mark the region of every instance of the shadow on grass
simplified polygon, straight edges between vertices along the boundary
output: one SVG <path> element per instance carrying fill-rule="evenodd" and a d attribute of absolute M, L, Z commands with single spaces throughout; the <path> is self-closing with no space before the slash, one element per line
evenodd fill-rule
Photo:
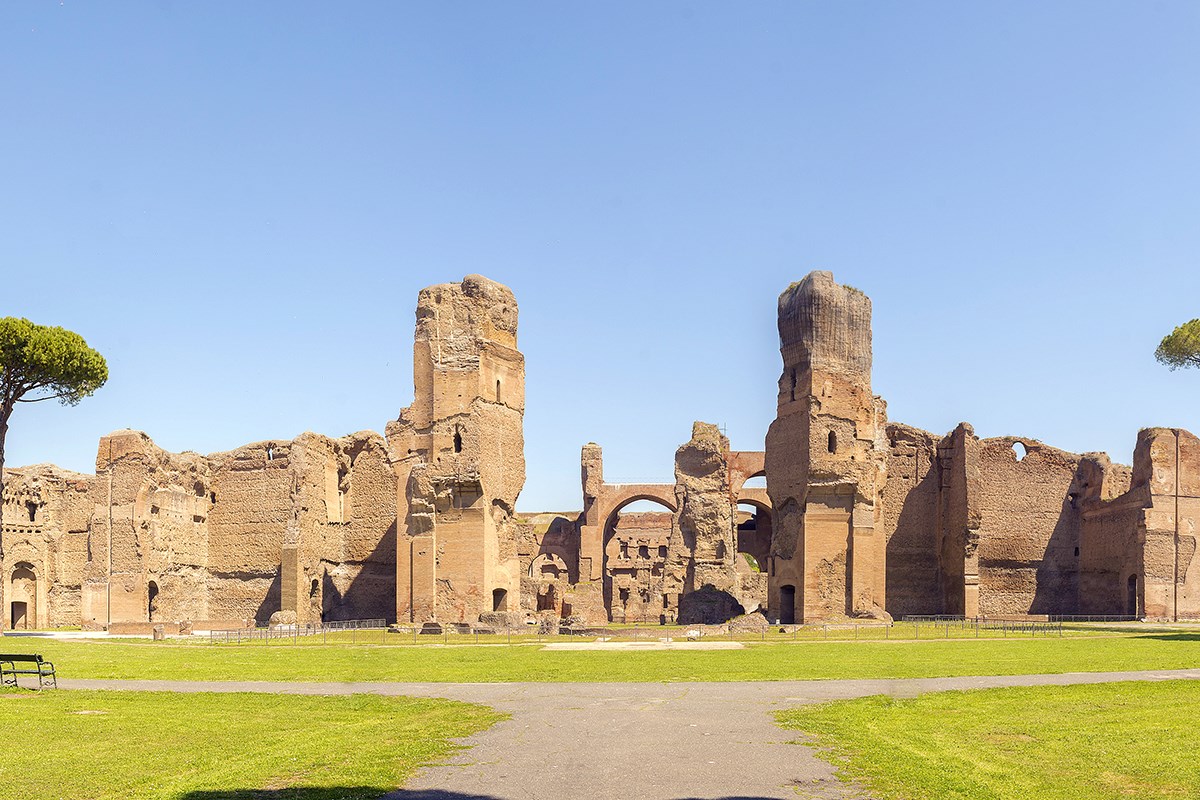
<path fill-rule="evenodd" d="M 1139 634 L 1132 638 L 1143 639 L 1149 639 L 1165 641 L 1175 641 L 1196 642 L 1200 641 L 1200 633 L 1183 632 L 1171 633 L 1164 632 L 1162 633 L 1151 633 Z"/>
<path fill-rule="evenodd" d="M 502 800 L 494 795 L 480 795 L 433 789 L 429 790 L 400 790 L 361 786 L 325 787 L 296 788 L 273 790 L 255 789 L 216 791 L 193 791 L 179 796 L 177 800 L 368 800 L 460 800 Z M 728 796 L 714 800 L 771 800 L 760 796 Z M 698 798 L 682 797 L 677 800 L 702 800 Z"/>
<path fill-rule="evenodd" d="M 393 787 L 349 786 L 311 787 L 276 789 L 240 789 L 216 791 L 192 791 L 178 796 L 177 800 L 500 800 L 494 796 L 470 794 L 437 790 L 397 790 Z"/>

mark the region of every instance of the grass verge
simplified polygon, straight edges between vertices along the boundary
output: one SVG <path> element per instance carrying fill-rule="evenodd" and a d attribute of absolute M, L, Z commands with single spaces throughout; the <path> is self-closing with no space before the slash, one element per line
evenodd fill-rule
<path fill-rule="evenodd" d="M 935 640 L 915 642 L 824 642 L 750 645 L 740 650 L 684 651 L 546 651 L 536 645 L 452 646 L 323 645 L 315 642 L 227 645 L 176 642 L 71 641 L 10 637 L 0 640 L 0 651 L 39 652 L 55 663 L 60 678 L 212 680 L 482 682 L 539 681 L 622 682 L 780 680 L 931 677 L 1193 668 L 1200 665 L 1196 647 L 1200 634 L 1192 633 L 993 640 Z"/>
<path fill-rule="evenodd" d="M 1095 800 L 1160 797 L 1200 799 L 1200 764 L 1193 751 L 1195 720 L 1200 714 L 1200 682 L 1174 681 L 940 692 L 902 700 L 874 697 L 799 708 L 778 714 L 780 725 L 812 734 L 831 760 L 840 764 L 842 775 L 867 787 L 879 800 L 1026 800 Z"/>
<path fill-rule="evenodd" d="M 449 740 L 476 733 L 504 717 L 488 708 L 459 702 L 363 695 L 332 697 L 237 694 L 180 694 L 137 692 L 0 691 L 0 712 L 5 734 L 0 740 L 0 796 L 59 798 L 293 798 L 307 800 L 376 798 L 401 785 L 420 765 L 440 761 L 459 746 Z"/>

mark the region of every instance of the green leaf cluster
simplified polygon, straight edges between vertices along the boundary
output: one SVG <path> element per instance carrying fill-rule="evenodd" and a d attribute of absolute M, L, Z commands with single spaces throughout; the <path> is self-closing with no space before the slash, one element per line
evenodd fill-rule
<path fill-rule="evenodd" d="M 66 405 L 74 405 L 100 388 L 108 379 L 108 369 L 105 359 L 78 334 L 60 327 L 37 325 L 24 318 L 0 317 L 0 401 L 4 411 L 11 413 L 13 403 L 57 399 Z"/>
<path fill-rule="evenodd" d="M 1165 337 L 1158 346 L 1155 353 L 1155 358 L 1161 363 L 1167 366 L 1172 370 L 1182 367 L 1200 367 L 1200 319 L 1194 319 L 1175 328 L 1173 332 Z"/>

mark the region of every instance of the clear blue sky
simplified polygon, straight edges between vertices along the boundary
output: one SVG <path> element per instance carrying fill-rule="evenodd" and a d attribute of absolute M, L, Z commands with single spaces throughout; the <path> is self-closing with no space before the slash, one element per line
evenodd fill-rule
<path fill-rule="evenodd" d="M 983 436 L 1022 434 L 1072 451 L 1105 450 L 1127 463 L 1140 426 L 1200 427 L 1200 371 L 1169 372 L 1151 357 L 1160 337 L 1200 312 L 1200 8 L 1193 2 L 945 3 L 93 3 L 11 1 L 0 6 L 0 313 L 73 328 L 109 358 L 110 383 L 74 410 L 47 403 L 18 409 L 8 441 L 9 465 L 48 461 L 91 472 L 98 437 L 115 428 L 142 428 L 166 449 L 212 452 L 311 430 L 335 436 L 382 426 L 410 401 L 413 315 L 418 289 L 479 272 L 513 287 L 521 308 L 519 343 L 527 358 L 526 483 L 521 510 L 580 508 L 578 449 L 588 440 L 604 444 L 608 476 L 670 478 L 674 452 L 696 418 L 725 425 L 735 449 L 759 449 L 774 412 L 779 361 L 774 311 L 779 291 L 812 269 L 828 269 L 874 298 L 875 391 L 888 399 L 891 418 L 941 433 L 965 419 Z"/>

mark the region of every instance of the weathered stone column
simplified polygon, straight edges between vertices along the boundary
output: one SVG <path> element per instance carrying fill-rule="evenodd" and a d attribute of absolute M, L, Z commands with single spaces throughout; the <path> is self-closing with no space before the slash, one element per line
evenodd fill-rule
<path fill-rule="evenodd" d="M 829 272 L 813 272 L 780 295 L 778 324 L 784 368 L 779 383 L 777 418 L 768 432 L 766 450 L 767 486 L 776 514 L 771 557 L 768 565 L 770 614 L 784 622 L 884 614 L 886 546 L 879 528 L 881 490 L 886 477 L 887 444 L 882 434 L 886 420 L 885 404 L 871 394 L 871 302 L 860 290 L 837 284 Z"/>
<path fill-rule="evenodd" d="M 715 425 L 695 421 L 691 439 L 677 450 L 675 459 L 676 503 L 668 549 L 667 570 L 664 592 L 679 595 L 678 621 L 682 624 L 723 622 L 744 612 L 739 592 L 739 580 L 735 567 L 737 553 L 733 498 L 729 472 L 729 441 Z"/>
<path fill-rule="evenodd" d="M 387 427 L 389 448 L 398 479 L 397 594 L 398 618 L 408 620 L 474 621 L 484 612 L 520 609 L 520 569 L 512 514 L 525 477 L 523 448 L 524 358 L 516 348 L 517 306 L 511 289 L 474 274 L 460 283 L 429 286 L 419 294 L 414 352 L 415 402 Z"/>

